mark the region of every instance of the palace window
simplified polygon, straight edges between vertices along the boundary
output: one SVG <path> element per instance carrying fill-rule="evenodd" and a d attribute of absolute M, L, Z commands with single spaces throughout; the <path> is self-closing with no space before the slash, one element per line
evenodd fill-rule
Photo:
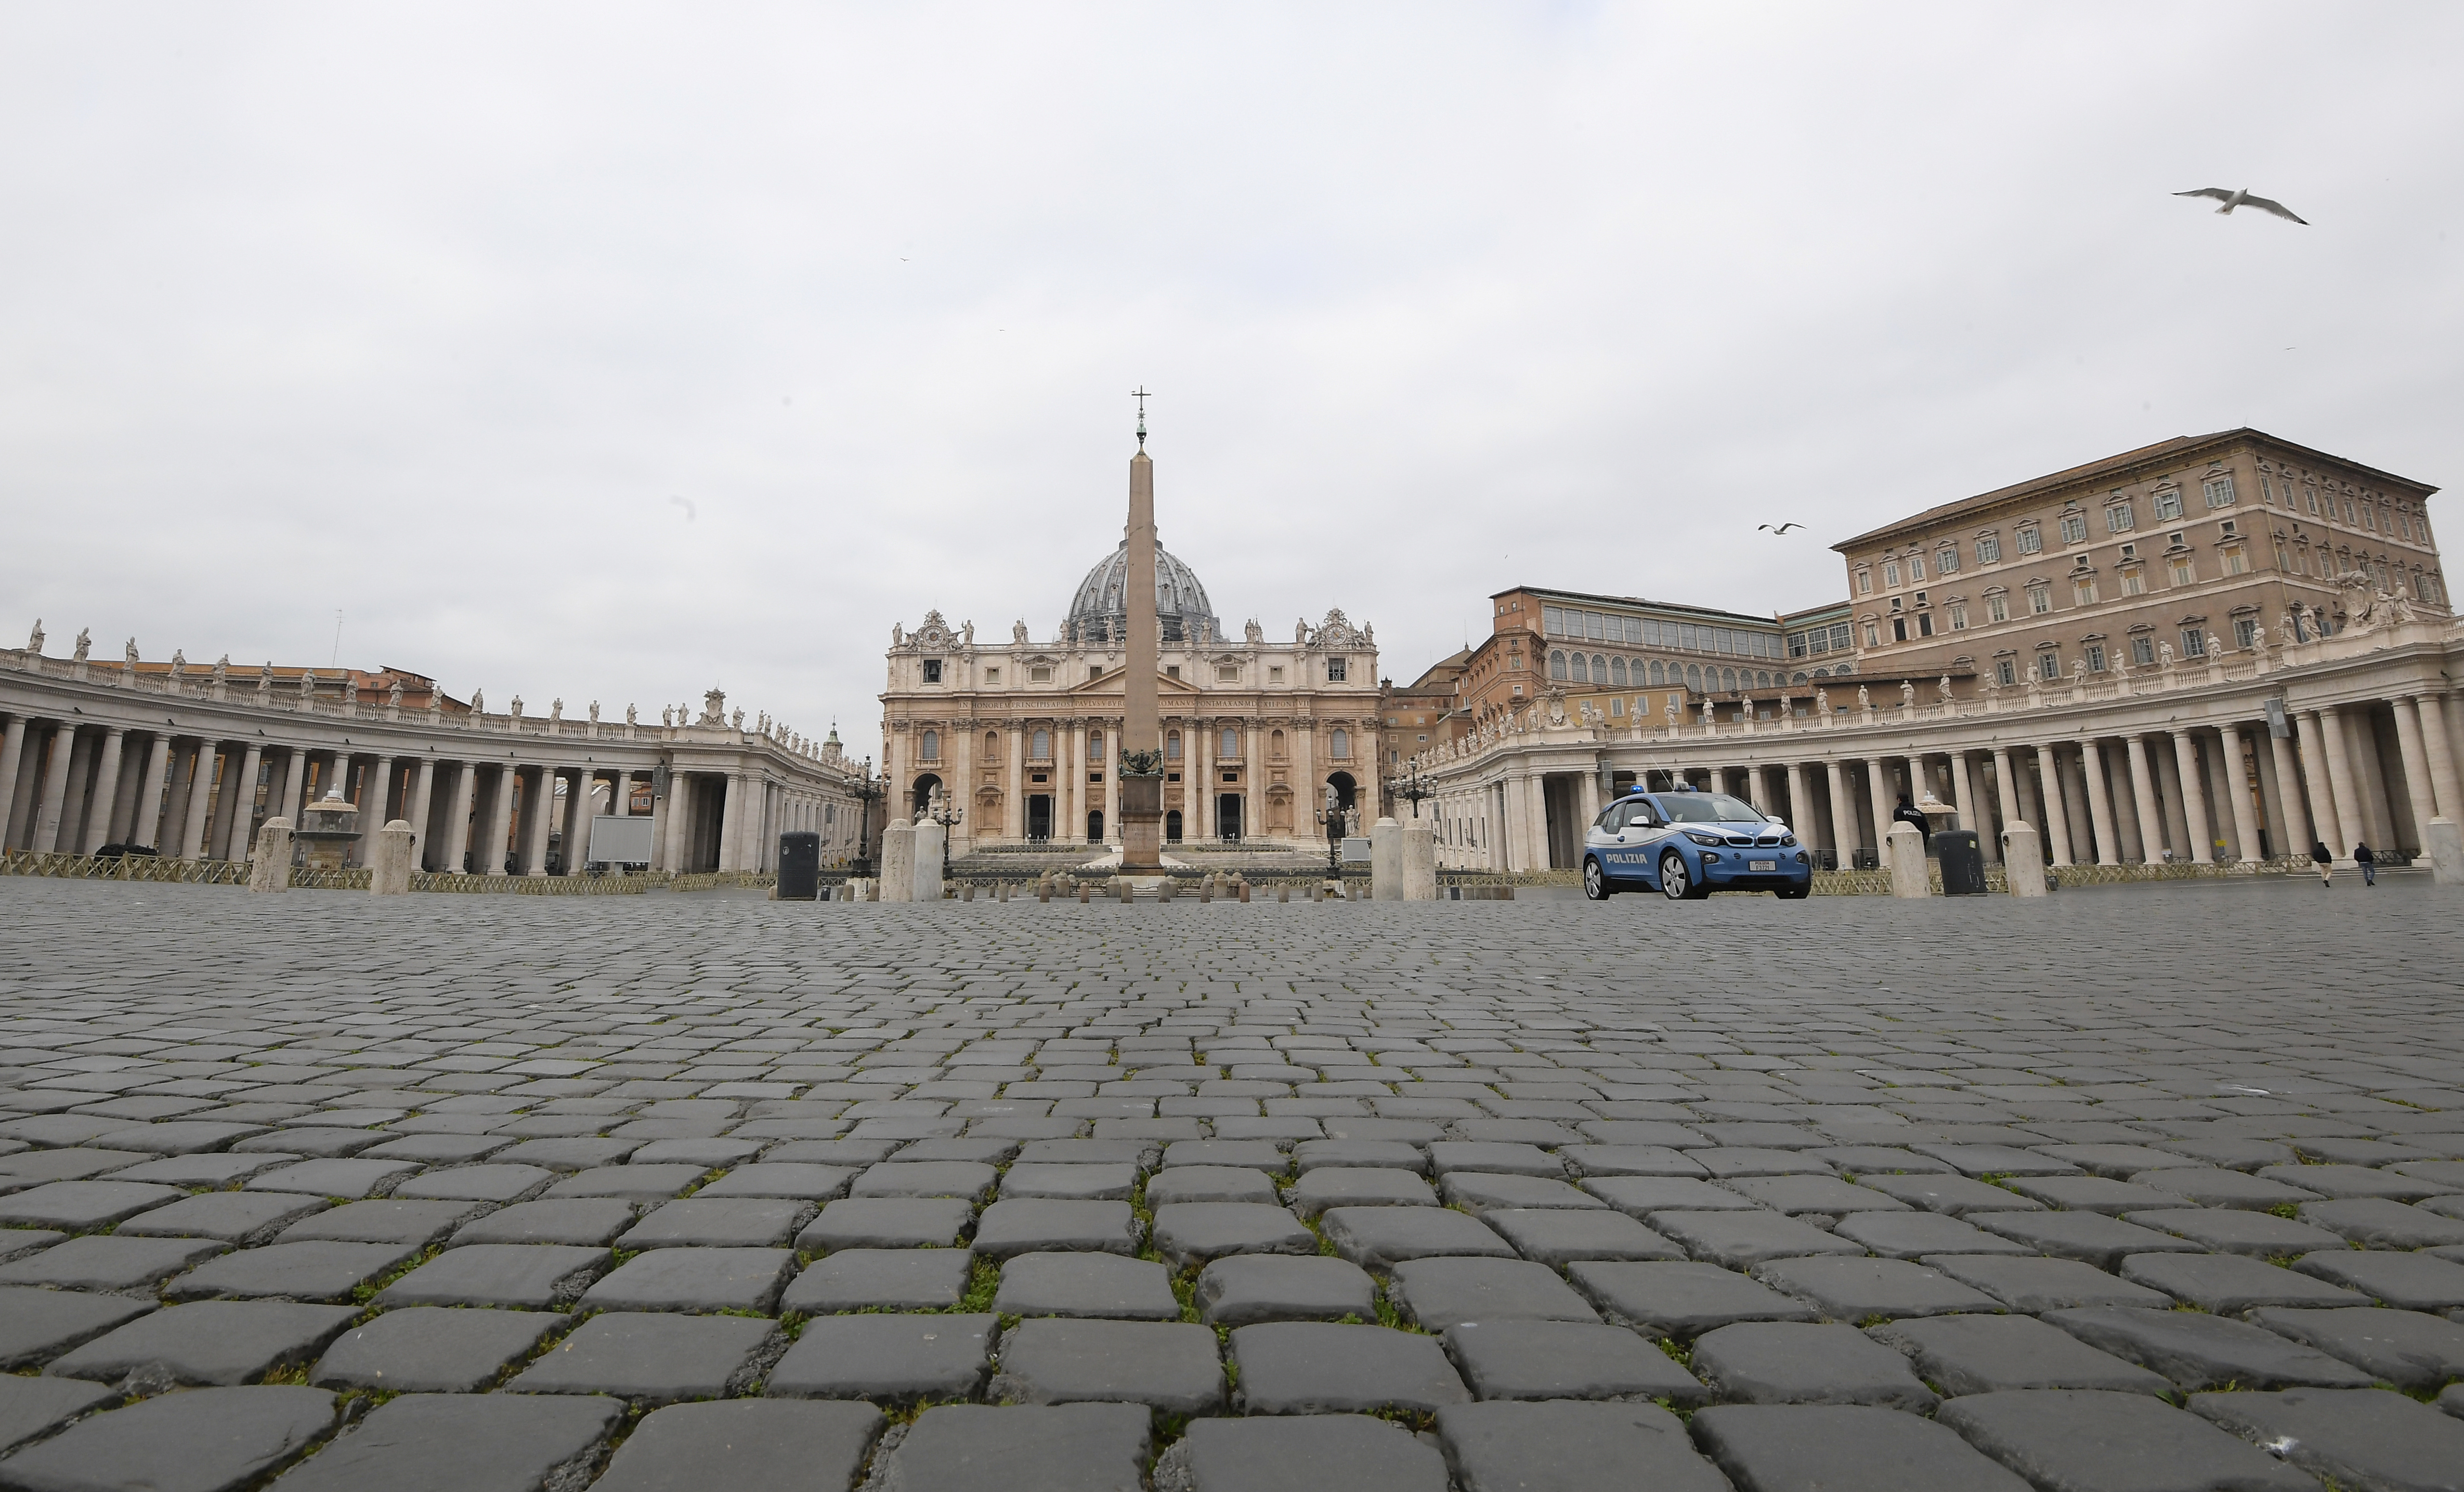
<path fill-rule="evenodd" d="M 2059 516 L 2058 523 L 2062 541 L 2068 545 L 2086 541 L 2087 526 L 2085 514 L 2077 512 L 2066 512 Z"/>
<path fill-rule="evenodd" d="M 1175 731 L 1167 734 L 1165 740 L 1165 749 L 1164 754 L 1167 760 L 1179 761 L 1182 756 L 1180 733 Z"/>
<path fill-rule="evenodd" d="M 1219 683 L 1238 683 L 1240 670 L 1237 665 L 1219 665 L 1217 671 Z"/>
<path fill-rule="evenodd" d="M 2001 557 L 1998 535 L 1988 534 L 1980 537 L 1975 540 L 1975 553 L 1980 565 L 1998 562 Z"/>
<path fill-rule="evenodd" d="M 2060 677 L 2060 663 L 2058 653 L 2054 651 L 2045 651 L 2037 654 L 2036 665 L 2038 677 L 2045 681 L 2055 681 Z"/>
<path fill-rule="evenodd" d="M 1331 732 L 1330 753 L 1333 758 L 1347 758 L 1350 754 L 1350 735 L 1345 729 L 1338 727 Z"/>
<path fill-rule="evenodd" d="M 1957 549 L 1952 547 L 1945 547 L 1937 552 L 1935 559 L 1936 573 L 1941 576 L 1947 576 L 1956 573 L 1959 568 L 1959 557 Z"/>
<path fill-rule="evenodd" d="M 2204 628 L 2193 626 L 2183 628 L 2180 634 L 2184 657 L 2205 657 L 2207 650 Z"/>
<path fill-rule="evenodd" d="M 1327 666 L 1327 677 L 1329 682 L 1346 682 L 1348 678 L 1348 659 L 1337 657 L 1331 657 L 1326 660 Z"/>
<path fill-rule="evenodd" d="M 1661 687 L 1666 682 L 1662 661 L 1653 660 L 1650 664 L 1648 673 L 1648 683 L 1653 687 Z"/>
<path fill-rule="evenodd" d="M 2108 506 L 2105 511 L 2109 533 L 2118 534 L 2131 532 L 2135 527 L 2135 508 L 2132 504 L 2125 502 Z"/>
<path fill-rule="evenodd" d="M 1735 692 L 1738 688 L 1737 673 L 1733 669 L 1725 669 L 1721 670 L 1723 682 L 1722 688 L 1727 692 Z"/>
<path fill-rule="evenodd" d="M 1237 759 L 1240 756 L 1239 738 L 1237 728 L 1223 728 L 1221 733 L 1220 757 L 1225 759 Z"/>
<path fill-rule="evenodd" d="M 1045 762 L 1051 759 L 1050 735 L 1049 730 L 1038 729 L 1032 733 L 1030 747 L 1031 758 Z"/>
<path fill-rule="evenodd" d="M 1988 596 L 1987 601 L 1989 620 L 1993 623 L 2006 623 L 2009 619 L 2006 594 L 1992 593 Z"/>
<path fill-rule="evenodd" d="M 1911 582 L 1921 582 L 1926 580 L 1923 556 L 1911 555 L 1907 560 Z"/>
<path fill-rule="evenodd" d="M 2120 578 L 2122 593 L 2126 596 L 2144 595 L 2145 587 L 2144 569 L 2136 564 L 2122 567 Z"/>
<path fill-rule="evenodd" d="M 998 685 L 1001 681 L 1001 669 L 997 667 L 987 667 L 984 671 L 984 682 L 988 685 Z"/>
<path fill-rule="evenodd" d="M 1550 655 L 1550 676 L 1556 680 L 1567 680 L 1570 676 L 1567 669 L 1566 654 L 1561 650 L 1552 650 Z"/>
<path fill-rule="evenodd" d="M 2228 576 L 2243 575 L 2249 571 L 2245 547 L 2239 544 L 2226 546 L 2223 551 L 2223 573 Z"/>
<path fill-rule="evenodd" d="M 1856 583 L 1858 595 L 1868 595 L 1872 593 L 1872 578 L 1870 570 L 1860 567 L 1856 572 Z"/>
<path fill-rule="evenodd" d="M 1883 582 L 1886 588 L 1897 588 L 1903 583 L 1901 567 L 1898 560 L 1885 560 L 1882 569 Z"/>
<path fill-rule="evenodd" d="M 1090 762 L 1102 762 L 1105 758 L 1105 745 L 1103 732 L 1090 732 L 1089 758 Z"/>
<path fill-rule="evenodd" d="M 2013 686 L 2016 682 L 2015 666 L 2013 660 L 2007 658 L 1998 659 L 1995 666 L 1997 682 L 2004 686 Z"/>
<path fill-rule="evenodd" d="M 1918 635 L 1923 638 L 1934 635 L 1934 618 L 1931 612 L 1920 612 L 1916 616 Z"/>
<path fill-rule="evenodd" d="M 922 660 L 922 682 L 929 684 L 937 684 L 942 682 L 943 662 L 938 659 Z"/>
<path fill-rule="evenodd" d="M 2092 575 L 2073 578 L 2074 604 L 2080 605 L 2094 604 L 2098 600 L 2096 581 Z"/>
<path fill-rule="evenodd" d="M 2133 636 L 2130 641 L 2131 653 L 2134 664 L 2144 667 L 2153 665 L 2155 661 L 2154 641 L 2152 634 L 2142 633 Z"/>
<path fill-rule="evenodd" d="M 2255 647 L 2258 624 L 2256 618 L 2237 618 L 2233 624 L 2236 646 L 2246 651 Z"/>
<path fill-rule="evenodd" d="M 1896 616 L 1891 619 L 1891 626 L 1894 642 L 1904 642 L 1908 639 L 1907 619 L 1903 616 Z"/>
<path fill-rule="evenodd" d="M 2031 555 L 2041 551 L 2041 531 L 2033 524 L 2020 527 L 2016 532 L 2016 552 L 2021 555 Z"/>
<path fill-rule="evenodd" d="M 2365 503 L 2361 507 L 2361 515 L 2363 525 L 2365 529 L 2376 532 L 2379 528 L 2372 505 Z"/>
<path fill-rule="evenodd" d="M 1700 665 L 1687 665 L 1686 669 L 1686 685 L 1690 691 L 1698 694 L 1703 691 L 1703 682 Z"/>
<path fill-rule="evenodd" d="M 2103 647 L 2100 644 L 2088 644 L 2083 650 L 2090 672 L 2100 673 L 2106 670 L 2106 660 Z"/>
<path fill-rule="evenodd" d="M 919 740 L 919 758 L 926 761 L 938 761 L 940 755 L 940 739 L 936 731 L 927 730 L 921 734 Z"/>
<path fill-rule="evenodd" d="M 1611 682 L 1617 687 L 1626 687 L 1629 683 L 1627 660 L 1619 657 L 1611 661 Z"/>
<path fill-rule="evenodd" d="M 1878 647 L 1880 644 L 1879 630 L 1877 625 L 1872 622 L 1868 622 L 1863 625 L 1865 646 L 1869 648 Z"/>
<path fill-rule="evenodd" d="M 1570 663 L 1571 670 L 1571 677 L 1573 682 L 1589 682 L 1588 659 L 1586 655 L 1578 651 L 1571 655 Z"/>
<path fill-rule="evenodd" d="M 1593 654 L 1591 660 L 1591 669 L 1594 684 L 1606 685 L 1611 681 L 1607 659 L 1604 655 Z"/>
<path fill-rule="evenodd" d="M 2306 511 L 2312 516 L 2316 516 L 2321 515 L 2319 495 L 2315 487 L 2304 485 L 2303 495 Z"/>
<path fill-rule="evenodd" d="M 1951 630 L 1966 630 L 1969 625 L 1967 609 L 1964 604 L 1953 604 L 1947 607 L 1948 623 Z"/>
<path fill-rule="evenodd" d="M 2236 501 L 2233 478 L 2229 474 L 2203 482 L 2203 494 L 2208 507 L 2212 510 L 2231 506 Z"/>
<path fill-rule="evenodd" d="M 2052 608 L 2049 586 L 2040 582 L 2027 586 L 2030 611 L 2032 615 L 2041 615 L 2049 613 Z"/>
<path fill-rule="evenodd" d="M 2163 489 L 2153 494 L 2153 513 L 2159 521 L 2177 521 L 2182 516 L 2181 494 L 2177 489 Z"/>
<path fill-rule="evenodd" d="M 1039 666 L 1031 666 L 1029 671 L 1029 681 L 1035 683 L 1050 683 L 1054 674 L 1052 669 L 1048 664 Z"/>
<path fill-rule="evenodd" d="M 2192 584 L 2196 579 L 2193 560 L 2188 555 L 2171 558 L 2168 563 L 2168 574 L 2169 583 L 2175 586 L 2185 586 Z"/>

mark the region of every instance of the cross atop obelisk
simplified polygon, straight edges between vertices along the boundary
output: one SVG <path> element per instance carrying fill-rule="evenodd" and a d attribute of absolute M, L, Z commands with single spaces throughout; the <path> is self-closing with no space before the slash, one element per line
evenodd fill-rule
<path fill-rule="evenodd" d="M 1160 655 L 1155 573 L 1155 530 L 1153 464 L 1144 450 L 1143 402 L 1147 394 L 1142 385 L 1133 392 L 1138 402 L 1137 449 L 1131 461 L 1130 503 L 1126 534 L 1124 713 L 1121 735 L 1123 868 L 1153 869 L 1160 867 L 1162 803 L 1161 743 L 1156 680 Z M 1156 765 L 1152 777 L 1127 771 L 1131 753 L 1153 753 Z"/>

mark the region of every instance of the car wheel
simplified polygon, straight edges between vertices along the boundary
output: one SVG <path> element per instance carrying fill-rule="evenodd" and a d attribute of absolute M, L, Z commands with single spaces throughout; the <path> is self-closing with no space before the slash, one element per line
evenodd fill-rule
<path fill-rule="evenodd" d="M 1810 895 L 1810 886 L 1781 889 L 1774 891 L 1774 895 L 1779 899 L 1802 899 Z"/>
<path fill-rule="evenodd" d="M 1604 901 L 1613 894 L 1613 889 L 1604 873 L 1600 861 L 1595 857 L 1587 857 L 1584 864 L 1583 876 L 1583 889 L 1588 900 Z"/>
<path fill-rule="evenodd" d="M 1660 890 L 1669 900 L 1693 899 L 1694 894 L 1690 876 L 1681 854 L 1673 849 L 1663 854 L 1659 867 Z"/>

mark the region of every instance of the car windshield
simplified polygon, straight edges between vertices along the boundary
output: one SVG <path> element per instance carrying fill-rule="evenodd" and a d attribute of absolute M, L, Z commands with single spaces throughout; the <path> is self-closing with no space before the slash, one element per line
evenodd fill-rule
<path fill-rule="evenodd" d="M 1760 823 L 1765 817 L 1749 803 L 1725 794 L 1683 793 L 1663 795 L 1659 800 L 1672 823 Z"/>

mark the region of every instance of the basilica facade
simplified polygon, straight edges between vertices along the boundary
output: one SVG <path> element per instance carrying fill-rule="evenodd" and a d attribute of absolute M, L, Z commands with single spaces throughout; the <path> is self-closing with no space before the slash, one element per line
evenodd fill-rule
<path fill-rule="evenodd" d="M 1117 845 L 1119 835 L 1118 762 L 1128 667 L 1155 669 L 1160 704 L 1166 843 L 1323 842 L 1319 812 L 1330 786 L 1339 805 L 1370 816 L 1377 796 L 1378 685 L 1375 633 L 1336 610 L 1272 642 L 1255 619 L 1228 637 L 1191 567 L 1157 546 L 1155 568 L 1160 656 L 1136 661 L 1125 658 L 1127 542 L 1087 573 L 1054 636 L 1039 641 L 1020 620 L 1003 642 L 979 638 L 971 621 L 953 627 L 936 609 L 914 627 L 894 626 L 887 660 L 883 758 L 895 814 L 912 817 L 932 807 L 937 796 L 963 815 L 952 829 L 954 854 L 990 845 Z"/>

